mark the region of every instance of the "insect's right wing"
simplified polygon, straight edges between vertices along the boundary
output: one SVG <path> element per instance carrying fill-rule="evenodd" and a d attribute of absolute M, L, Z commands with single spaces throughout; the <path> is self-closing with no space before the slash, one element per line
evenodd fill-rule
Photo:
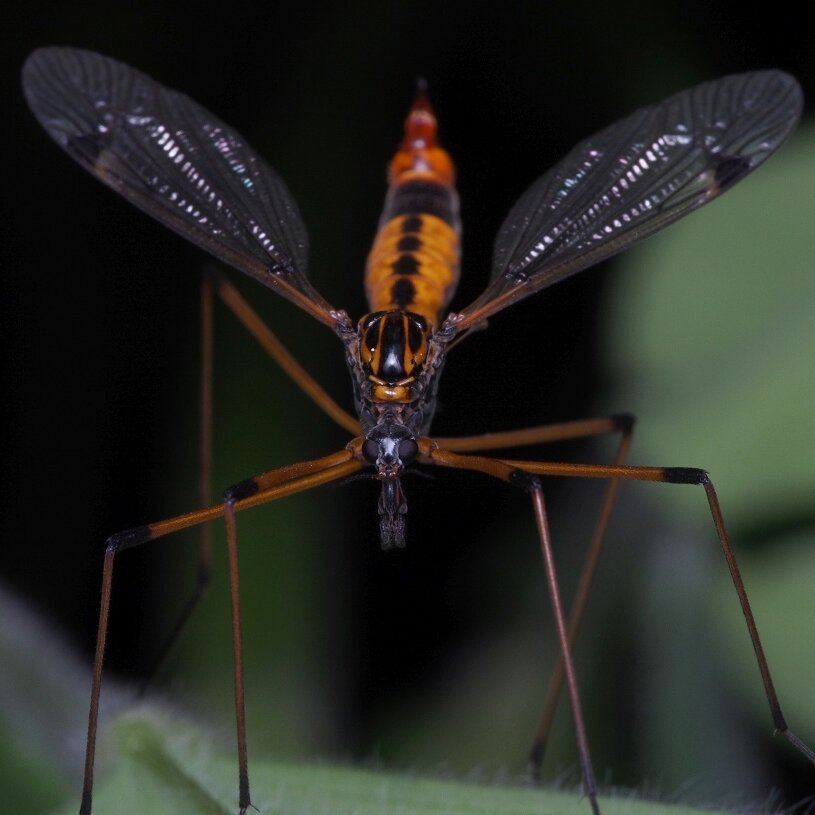
<path fill-rule="evenodd" d="M 522 298 L 613 255 L 712 200 L 755 169 L 781 145 L 796 126 L 802 107 L 802 94 L 796 79 L 780 71 L 762 71 L 724 77 L 678 93 L 656 105 L 644 108 L 578 144 L 561 162 L 533 183 L 510 211 L 496 239 L 491 280 L 483 295 L 451 319 L 457 332 L 476 326 L 491 315 Z"/>
<path fill-rule="evenodd" d="M 307 236 L 297 206 L 282 180 L 247 144 L 243 137 L 187 96 L 167 88 L 133 68 L 93 52 L 69 48 L 42 48 L 31 54 L 23 68 L 23 87 L 29 106 L 49 135 L 88 171 L 156 219 L 229 264 L 262 282 L 328 325 L 336 325 L 335 311 L 316 291 L 306 276 Z"/>

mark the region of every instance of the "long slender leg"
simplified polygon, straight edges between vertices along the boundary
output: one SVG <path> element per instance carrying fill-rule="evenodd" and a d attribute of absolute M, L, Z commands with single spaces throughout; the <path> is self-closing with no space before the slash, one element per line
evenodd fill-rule
<path fill-rule="evenodd" d="M 206 275 L 201 277 L 200 318 L 200 340 L 201 344 L 200 385 L 199 471 L 198 498 L 200 507 L 209 505 L 212 473 L 213 422 L 213 398 L 214 394 L 213 381 L 214 334 L 213 317 L 213 293 L 211 281 Z M 211 532 L 212 527 L 208 524 L 203 524 L 200 529 L 200 553 L 199 584 L 205 588 L 209 581 L 210 572 Z"/>
<path fill-rule="evenodd" d="M 588 743 L 571 652 L 571 643 L 566 628 L 555 568 L 553 551 L 545 509 L 543 494 L 539 481 L 535 481 L 534 486 L 530 490 L 542 552 L 561 654 L 571 706 L 576 739 L 581 762 L 581 771 L 585 794 L 589 799 L 594 815 L 599 815 L 595 778 L 590 758 Z"/>
<path fill-rule="evenodd" d="M 297 361 L 229 281 L 226 277 L 212 267 L 208 267 L 207 271 L 216 292 L 221 299 L 258 342 L 296 384 L 334 421 L 347 431 L 355 435 L 360 432 L 360 425 L 356 418 L 339 406 Z"/>
<path fill-rule="evenodd" d="M 529 428 L 463 437 L 434 437 L 433 441 L 442 450 L 461 453 L 471 453 L 481 451 L 512 448 L 544 443 L 573 440 L 618 432 L 630 436 L 635 418 L 629 414 L 618 414 L 610 416 L 591 418 L 537 426 Z"/>
<path fill-rule="evenodd" d="M 782 712 L 752 611 L 725 525 L 715 489 L 707 473 L 702 469 L 677 467 L 643 467 L 623 465 L 602 465 L 523 461 L 502 459 L 498 460 L 475 456 L 464 456 L 437 449 L 431 439 L 422 439 L 420 445 L 422 461 L 452 467 L 475 470 L 497 476 L 496 462 L 522 472 L 538 475 L 568 477 L 619 479 L 702 486 L 705 491 L 714 525 L 747 626 L 775 729 L 815 766 L 815 752 L 790 729 Z"/>
<path fill-rule="evenodd" d="M 200 286 L 200 343 L 201 353 L 199 378 L 199 467 L 198 506 L 206 506 L 210 501 L 213 425 L 212 415 L 213 395 L 213 357 L 214 345 L 213 322 L 213 298 L 212 285 L 208 276 L 202 275 Z M 175 645 L 193 613 L 209 586 L 211 577 L 212 526 L 204 522 L 200 527 L 198 566 L 195 585 L 191 594 L 165 640 L 157 651 L 138 688 L 138 695 L 143 695 L 156 676 Z"/>
<path fill-rule="evenodd" d="M 573 649 L 586 606 L 605 540 L 612 511 L 619 492 L 620 480 L 611 479 L 606 488 L 597 522 L 594 528 L 581 570 L 568 618 L 568 640 Z M 547 688 L 543 709 L 529 754 L 528 763 L 530 778 L 535 781 L 539 780 L 545 750 L 565 678 L 564 664 L 560 655 Z M 621 427 L 622 435 L 612 465 L 623 465 L 629 452 L 633 430 L 633 417 L 628 417 L 629 421 Z"/>
<path fill-rule="evenodd" d="M 611 432 L 621 432 L 621 438 L 613 461 L 615 465 L 623 464 L 629 452 L 634 422 L 634 417 L 626 413 L 620 415 L 559 423 L 518 430 L 477 436 L 433 439 L 440 448 L 456 452 L 470 452 L 567 440 L 595 436 Z M 573 648 L 596 571 L 612 511 L 618 494 L 619 481 L 612 479 L 608 484 L 584 560 L 568 619 L 569 645 Z M 548 685 L 543 708 L 528 759 L 530 777 L 536 781 L 540 779 L 540 770 L 565 676 L 563 659 L 559 656 Z"/>
<path fill-rule="evenodd" d="M 233 593 L 233 609 L 237 592 L 237 559 L 233 562 L 232 551 L 237 552 L 237 544 L 234 532 L 234 513 L 333 481 L 359 471 L 365 466 L 350 450 L 345 449 L 326 457 L 281 468 L 242 482 L 232 490 L 240 495 L 228 495 L 224 503 L 118 533 L 110 537 L 106 543 L 103 570 L 98 631 L 94 660 L 80 815 L 90 815 L 92 803 L 93 775 L 100 695 L 111 599 L 114 561 L 118 553 L 181 530 L 207 523 L 218 518 L 232 515 L 232 541 L 230 545 L 230 586 Z M 239 739 L 243 738 L 243 746 L 239 745 L 241 806 L 245 809 L 248 805 L 248 774 L 246 768 L 245 741 L 245 723 L 238 722 Z M 236 663 L 236 699 L 243 698 L 243 673 Z M 233 631 L 237 643 L 235 647 L 236 660 L 240 659 L 240 628 L 234 628 L 237 611 L 233 610 Z M 236 714 L 239 720 L 244 717 L 242 711 Z"/>
<path fill-rule="evenodd" d="M 475 470 L 524 488 L 531 496 L 546 574 L 547 584 L 552 606 L 572 711 L 573 721 L 580 761 L 584 793 L 589 800 L 594 815 L 599 815 L 595 777 L 592 766 L 571 650 L 555 567 L 542 490 L 539 479 L 520 468 L 500 460 L 479 456 L 463 456 L 452 452 L 439 450 L 433 441 L 424 438 L 419 440 L 420 461 L 460 469 Z"/>
<path fill-rule="evenodd" d="M 234 500 L 226 500 L 225 505 L 225 514 L 229 567 L 229 578 L 232 615 L 234 681 L 236 722 L 239 768 L 239 814 L 244 815 L 250 804 L 246 728 L 244 667 L 241 628 L 238 550 Z"/>
<path fill-rule="evenodd" d="M 201 282 L 201 335 L 200 410 L 201 422 L 199 444 L 199 503 L 202 507 L 208 503 L 211 477 L 213 371 L 213 320 L 212 297 L 214 287 L 223 302 L 269 354 L 307 395 L 336 422 L 354 434 L 360 433 L 359 422 L 339 406 L 299 364 L 225 276 L 214 267 L 208 266 Z M 195 586 L 172 628 L 151 662 L 138 689 L 138 694 L 143 695 L 155 677 L 180 636 L 209 585 L 211 576 L 211 526 L 203 523 L 200 534 L 199 563 Z"/>

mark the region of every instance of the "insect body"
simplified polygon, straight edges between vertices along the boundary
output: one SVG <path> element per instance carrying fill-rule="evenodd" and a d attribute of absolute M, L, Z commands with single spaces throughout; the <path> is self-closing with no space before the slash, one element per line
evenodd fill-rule
<path fill-rule="evenodd" d="M 365 283 L 371 311 L 404 310 L 421 315 L 426 325 L 425 332 L 436 329 L 454 292 L 459 276 L 459 243 L 460 229 L 458 198 L 454 185 L 454 168 L 448 153 L 438 145 L 436 121 L 422 85 L 405 124 L 404 141 L 391 163 L 388 174 L 390 185 L 376 238 L 368 259 Z"/>
<path fill-rule="evenodd" d="M 782 714 L 713 486 L 705 471 L 690 468 L 638 467 L 624 464 L 632 431 L 630 417 L 604 417 L 474 437 L 435 439 L 429 435 L 439 376 L 451 345 L 504 307 L 614 254 L 715 198 L 762 163 L 792 132 L 803 104 L 796 80 L 776 70 L 733 75 L 689 89 L 636 112 L 582 142 L 520 197 L 498 232 L 490 280 L 482 295 L 458 312 L 445 314 L 459 275 L 459 218 L 452 160 L 437 142 L 436 121 L 422 87 L 407 118 L 404 140 L 390 166 L 386 203 L 364 276 L 370 311 L 356 323 L 326 302 L 307 278 L 307 237 L 295 203 L 281 180 L 236 132 L 187 97 L 118 62 L 90 52 L 57 47 L 34 52 L 24 66 L 23 85 L 31 109 L 50 135 L 87 170 L 158 220 L 286 298 L 335 331 L 343 343 L 353 385 L 357 417 L 349 416 L 302 370 L 223 277 L 213 279 L 223 301 L 305 391 L 353 437 L 345 448 L 325 457 L 272 470 L 229 488 L 223 503 L 115 535 L 107 541 L 97 649 L 94 668 L 81 813 L 90 814 L 98 707 L 115 555 L 122 550 L 222 516 L 226 522 L 233 607 L 240 813 L 250 806 L 240 629 L 236 513 L 370 468 L 382 484 L 379 508 L 382 546 L 404 546 L 406 502 L 399 477 L 413 464 L 477 471 L 524 489 L 530 495 L 561 652 L 531 754 L 533 770 L 538 766 L 553 712 L 565 678 L 580 757 L 586 795 L 595 814 L 599 809 L 571 651 L 620 479 L 692 484 L 703 487 L 754 648 L 775 728 L 815 765 L 815 754 L 790 730 Z M 609 484 L 568 622 L 560 597 L 541 484 L 542 475 L 607 479 Z M 622 434 L 613 464 L 573 464 L 488 457 L 480 451 L 603 434 Z"/>
<path fill-rule="evenodd" d="M 404 546 L 404 517 L 407 507 L 399 481 L 403 466 L 412 463 L 418 454 L 417 437 L 428 433 L 433 415 L 436 379 L 444 356 L 438 350 L 428 358 L 429 347 L 458 281 L 460 226 L 453 165 L 449 155 L 437 143 L 435 119 L 422 87 L 406 121 L 404 142 L 388 168 L 390 184 L 378 232 L 368 259 L 365 282 L 371 312 L 359 321 L 358 334 L 349 344 L 348 362 L 355 385 L 356 407 L 366 439 L 361 449 L 365 460 L 374 465 L 383 485 L 379 506 L 382 547 Z"/>

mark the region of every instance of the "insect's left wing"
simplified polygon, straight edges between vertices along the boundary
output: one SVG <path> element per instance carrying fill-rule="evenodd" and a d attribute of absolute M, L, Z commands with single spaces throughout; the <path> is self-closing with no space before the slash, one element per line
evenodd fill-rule
<path fill-rule="evenodd" d="M 707 203 L 747 175 L 775 151 L 794 129 L 802 108 L 802 93 L 795 79 L 781 71 L 762 71 L 724 77 L 679 93 L 658 104 L 641 109 L 577 145 L 561 162 L 531 185 L 509 213 L 496 239 L 491 280 L 483 295 L 453 318 L 458 331 L 474 326 L 514 302 L 609 257 Z"/>
<path fill-rule="evenodd" d="M 332 327 L 336 323 L 331 306 L 319 295 L 306 276 L 308 238 L 295 202 L 282 180 L 247 144 L 243 137 L 187 96 L 167 88 L 133 68 L 93 52 L 67 48 L 41 48 L 30 55 L 23 69 L 23 87 L 29 106 L 48 134 L 88 171 L 156 219 L 234 267 L 255 278 Z"/>

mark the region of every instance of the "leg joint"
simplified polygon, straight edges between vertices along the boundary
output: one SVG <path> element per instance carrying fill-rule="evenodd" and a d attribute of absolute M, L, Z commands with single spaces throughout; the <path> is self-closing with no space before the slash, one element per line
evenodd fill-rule
<path fill-rule="evenodd" d="M 145 525 L 117 533 L 109 537 L 106 542 L 106 551 L 114 554 L 125 549 L 140 545 L 151 539 L 151 530 L 149 525 Z"/>
<path fill-rule="evenodd" d="M 211 284 L 216 292 L 220 292 L 225 280 L 225 276 L 217 266 L 213 263 L 208 262 L 204 266 L 201 272 L 201 278 Z"/>
<path fill-rule="evenodd" d="M 532 493 L 541 489 L 541 482 L 539 477 L 533 474 L 520 470 L 515 470 L 510 474 L 509 483 L 519 488 L 528 493 Z"/>
<path fill-rule="evenodd" d="M 704 470 L 696 468 L 674 467 L 668 467 L 663 470 L 665 481 L 669 483 L 691 484 L 698 485 L 706 485 L 710 483 L 710 479 L 708 473 Z"/>
<path fill-rule="evenodd" d="M 622 413 L 611 416 L 615 429 L 625 434 L 629 434 L 633 432 L 633 429 L 636 422 L 636 417 L 630 413 Z"/>
<path fill-rule="evenodd" d="M 258 485 L 255 479 L 247 479 L 228 488 L 223 495 L 225 501 L 233 503 L 251 497 L 258 493 L 259 489 Z"/>

